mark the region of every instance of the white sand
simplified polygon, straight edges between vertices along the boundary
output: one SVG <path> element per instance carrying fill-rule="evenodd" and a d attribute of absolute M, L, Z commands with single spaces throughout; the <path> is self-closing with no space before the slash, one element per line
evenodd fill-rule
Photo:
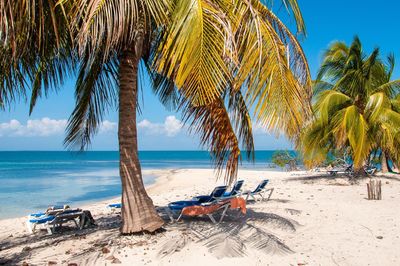
<path fill-rule="evenodd" d="M 118 233 L 119 216 L 106 212 L 106 203 L 119 202 L 118 199 L 84 206 L 91 211 L 99 225 L 96 229 L 87 229 L 80 231 L 67 230 L 61 234 L 50 236 L 40 233 L 33 236 L 29 235 L 24 224 L 25 218 L 10 219 L 0 221 L 0 265 L 22 265 L 23 261 L 31 265 L 49 265 L 53 262 L 63 266 L 73 262 L 79 265 L 111 265 L 120 262 L 124 265 L 284 265 L 400 265 L 400 178 L 395 176 L 380 177 L 383 182 L 383 201 L 366 201 L 366 179 L 354 185 L 349 185 L 346 179 L 312 178 L 315 174 L 303 172 L 289 173 L 241 170 L 239 174 L 240 179 L 245 180 L 245 189 L 253 189 L 260 180 L 268 177 L 271 181 L 269 186 L 274 187 L 275 191 L 270 201 L 262 203 L 253 203 L 248 205 L 248 214 L 244 217 L 238 216 L 232 211 L 226 221 L 216 226 L 206 219 L 187 219 L 182 223 L 164 225 L 167 232 L 155 235 L 121 237 Z M 199 194 L 208 194 L 216 184 L 221 184 L 222 180 L 216 182 L 213 170 L 186 170 L 148 171 L 158 176 L 157 182 L 147 189 L 156 205 L 164 206 L 171 201 L 187 199 Z"/>

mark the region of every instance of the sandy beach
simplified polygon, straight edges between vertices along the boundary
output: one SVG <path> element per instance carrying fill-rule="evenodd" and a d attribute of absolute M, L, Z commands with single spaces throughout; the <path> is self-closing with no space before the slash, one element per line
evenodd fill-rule
<path fill-rule="evenodd" d="M 244 189 L 252 189 L 264 178 L 270 178 L 270 186 L 275 189 L 270 201 L 266 202 L 249 202 L 246 217 L 232 210 L 222 223 L 215 225 L 205 218 L 191 218 L 179 223 L 165 223 L 165 232 L 154 235 L 119 236 L 119 214 L 113 214 L 106 210 L 106 204 L 119 202 L 118 198 L 80 207 L 91 211 L 98 225 L 96 228 L 90 228 L 79 231 L 66 229 L 49 237 L 43 232 L 32 235 L 28 234 L 25 223 L 26 217 L 0 221 L 0 265 L 111 265 L 115 264 L 130 265 L 230 265 L 234 264 L 247 265 L 400 265 L 400 178 L 393 175 L 378 176 L 382 181 L 383 201 L 367 201 L 366 179 L 351 185 L 347 179 L 329 177 L 325 174 L 308 172 L 278 172 L 241 170 L 238 177 L 245 181 Z M 157 206 L 165 206 L 168 202 L 186 199 L 202 194 L 208 194 L 215 185 L 222 184 L 222 180 L 216 180 L 213 170 L 201 169 L 185 169 L 183 170 L 145 170 L 150 174 L 158 176 L 156 183 L 148 187 L 148 191 Z"/>

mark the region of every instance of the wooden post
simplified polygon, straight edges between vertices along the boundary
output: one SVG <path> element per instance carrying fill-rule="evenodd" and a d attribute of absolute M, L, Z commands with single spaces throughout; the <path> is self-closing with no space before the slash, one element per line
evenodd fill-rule
<path fill-rule="evenodd" d="M 381 180 L 377 180 L 371 179 L 367 184 L 368 200 L 380 200 L 382 199 Z"/>

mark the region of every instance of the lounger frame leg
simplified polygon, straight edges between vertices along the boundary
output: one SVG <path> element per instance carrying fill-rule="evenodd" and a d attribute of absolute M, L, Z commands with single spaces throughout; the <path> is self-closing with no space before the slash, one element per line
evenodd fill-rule
<path fill-rule="evenodd" d="M 170 223 L 173 223 L 175 221 L 173 216 L 173 212 L 167 207 L 163 207 L 163 208 L 160 207 L 159 209 L 163 211 L 165 211 L 165 212 L 169 218 L 170 219 Z"/>
<path fill-rule="evenodd" d="M 219 222 L 220 224 L 222 222 L 224 217 L 225 217 L 226 213 L 230 206 L 229 204 L 225 206 L 220 219 Z"/>
<path fill-rule="evenodd" d="M 264 201 L 264 196 L 262 192 L 261 192 L 257 194 L 261 197 L 260 201 Z"/>
<path fill-rule="evenodd" d="M 217 223 L 215 219 L 212 214 L 207 214 L 207 215 L 214 224 L 218 224 Z"/>
<path fill-rule="evenodd" d="M 74 222 L 76 227 L 79 229 L 81 229 L 81 228 L 77 221 L 75 220 L 77 219 L 73 219 L 73 223 Z"/>
<path fill-rule="evenodd" d="M 31 233 L 31 234 L 35 232 L 36 228 L 36 224 L 34 223 L 27 222 L 27 225 L 29 233 Z"/>
<path fill-rule="evenodd" d="M 257 201 L 254 195 L 252 194 L 254 193 L 248 192 L 246 193 L 247 195 L 245 199 L 246 205 L 250 196 L 254 201 Z"/>
<path fill-rule="evenodd" d="M 28 231 L 28 232 L 32 234 L 32 232 L 33 234 L 36 226 L 36 224 L 32 223 L 29 221 L 31 217 L 28 215 L 26 223 Z"/>
<path fill-rule="evenodd" d="M 176 222 L 180 221 L 180 219 L 181 219 L 183 215 L 182 211 L 181 211 L 178 217 L 175 221 Z M 170 217 L 170 219 L 174 219 L 172 218 Z"/>
<path fill-rule="evenodd" d="M 48 235 L 52 235 L 55 231 L 55 224 L 51 225 L 46 226 L 47 234 Z"/>
<path fill-rule="evenodd" d="M 271 197 L 274 190 L 274 188 L 272 188 L 267 190 L 266 191 L 266 192 L 270 191 L 270 192 L 268 196 L 267 201 L 269 201 Z"/>

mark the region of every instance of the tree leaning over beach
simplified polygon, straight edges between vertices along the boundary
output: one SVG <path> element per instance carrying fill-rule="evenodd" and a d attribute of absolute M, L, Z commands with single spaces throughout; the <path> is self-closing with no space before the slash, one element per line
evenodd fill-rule
<path fill-rule="evenodd" d="M 345 149 L 350 148 L 350 153 L 356 173 L 363 173 L 363 167 L 368 163 L 372 150 L 381 150 L 383 155 L 386 154 L 397 163 L 399 162 L 400 132 L 400 80 L 391 80 L 395 62 L 393 55 L 388 55 L 386 62 L 380 58 L 378 47 L 369 56 L 365 55 L 359 38 L 356 37 L 350 46 L 342 42 L 334 42 L 326 52 L 316 80 L 314 84 L 314 118 L 304 130 L 300 140 L 302 152 L 306 162 L 311 166 L 319 163 L 325 160 L 328 154 L 336 149 Z"/>
<path fill-rule="evenodd" d="M 0 6 L 1 49 L 5 52 L 0 56 L 2 64 L 0 101 L 4 109 L 20 97 L 31 93 L 31 112 L 35 105 L 37 98 L 62 84 L 67 75 L 77 75 L 76 88 L 76 106 L 69 120 L 65 142 L 67 146 L 85 150 L 101 124 L 104 113 L 110 108 L 117 107 L 119 111 L 119 127 L 118 131 L 122 188 L 122 220 L 121 233 L 152 232 L 160 228 L 163 224 L 144 188 L 138 155 L 136 119 L 138 104 L 138 70 L 146 71 L 152 82 L 152 88 L 163 104 L 172 109 L 182 112 L 184 119 L 190 130 L 200 135 L 202 144 L 210 150 L 220 175 L 225 168 L 225 181 L 230 182 L 236 178 L 238 165 L 241 159 L 241 147 L 251 155 L 254 149 L 252 134 L 252 114 L 257 122 L 274 132 L 283 132 L 291 139 L 296 139 L 302 125 L 310 114 L 310 104 L 311 90 L 309 69 L 302 50 L 295 36 L 268 7 L 258 0 L 115 0 L 111 1 L 89 0 L 38 0 L 34 1 L 18 0 L 3 0 Z M 304 23 L 296 0 L 282 0 L 282 4 L 295 19 L 298 33 L 304 32 Z"/>

